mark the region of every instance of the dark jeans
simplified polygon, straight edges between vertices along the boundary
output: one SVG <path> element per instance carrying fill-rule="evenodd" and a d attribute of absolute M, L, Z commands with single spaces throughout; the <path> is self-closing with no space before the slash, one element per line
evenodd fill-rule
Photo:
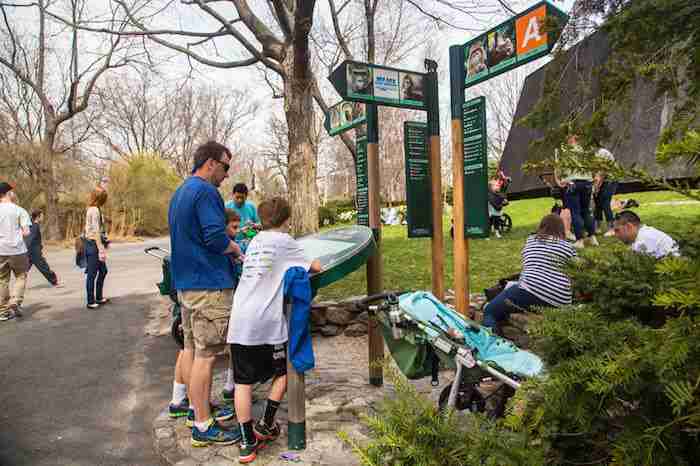
<path fill-rule="evenodd" d="M 87 294 L 87 304 L 93 304 L 103 299 L 103 288 L 105 279 L 108 272 L 107 267 L 105 262 L 99 260 L 99 254 L 97 246 L 94 241 L 86 241 L 86 246 L 85 251 L 87 262 L 86 274 L 87 274 L 86 286 Z"/>
<path fill-rule="evenodd" d="M 601 222 L 603 219 L 603 214 L 605 215 L 605 219 L 610 227 L 614 217 L 611 206 L 611 202 L 617 188 L 617 182 L 612 182 L 604 181 L 598 193 L 594 198 L 595 207 L 594 208 L 594 217 L 596 221 Z"/>
<path fill-rule="evenodd" d="M 571 213 L 573 230 L 577 240 L 584 238 L 584 229 L 588 232 L 589 236 L 595 235 L 595 224 L 590 209 L 590 205 L 592 190 L 592 181 L 577 180 L 565 190 L 563 199 L 564 207 L 570 209 Z"/>
<path fill-rule="evenodd" d="M 507 320 L 512 312 L 519 312 L 523 310 L 528 310 L 533 306 L 552 306 L 541 300 L 529 292 L 521 288 L 517 285 L 513 285 L 499 293 L 495 298 L 486 305 L 484 312 L 482 325 L 494 329 L 499 322 Z"/>
<path fill-rule="evenodd" d="M 55 273 L 51 269 L 43 255 L 41 250 L 29 250 L 29 267 L 35 266 L 46 279 L 50 283 L 53 285 L 57 285 L 57 277 Z"/>

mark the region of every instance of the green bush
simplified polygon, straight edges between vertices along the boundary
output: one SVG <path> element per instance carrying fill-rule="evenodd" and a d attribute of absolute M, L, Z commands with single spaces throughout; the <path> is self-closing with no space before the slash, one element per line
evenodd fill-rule
<path fill-rule="evenodd" d="M 505 433 L 493 422 L 480 415 L 468 414 L 464 415 L 453 412 L 441 413 L 435 404 L 417 392 L 410 383 L 390 365 L 385 364 L 385 373 L 396 391 L 380 402 L 374 414 L 362 416 L 363 422 L 369 430 L 370 441 L 361 443 L 340 432 L 341 438 L 352 447 L 355 454 L 365 466 L 411 465 L 416 466 L 486 466 L 508 465 L 541 466 L 544 462 L 543 451 L 531 442 L 527 434 Z"/>
<path fill-rule="evenodd" d="M 535 351 L 542 355 L 547 365 L 547 377 L 531 383 L 517 393 L 512 403 L 519 410 L 513 410 L 507 421 L 508 428 L 536 436 L 546 445 L 549 464 L 692 465 L 700 453 L 700 318 L 700 257 L 697 253 L 700 242 L 694 235 L 687 239 L 683 258 L 667 258 L 660 261 L 622 249 L 582 254 L 582 260 L 570 270 L 577 291 L 589 294 L 591 300 L 583 304 L 544 311 L 544 318 L 529 330 Z"/>
<path fill-rule="evenodd" d="M 134 155 L 124 162 L 116 162 L 111 165 L 109 172 L 110 183 L 109 190 L 110 197 L 107 206 L 107 216 L 113 228 L 118 227 L 122 233 L 150 236 L 162 235 L 168 231 L 168 223 L 167 214 L 170 198 L 175 190 L 182 181 L 168 163 L 154 154 L 144 153 Z"/>

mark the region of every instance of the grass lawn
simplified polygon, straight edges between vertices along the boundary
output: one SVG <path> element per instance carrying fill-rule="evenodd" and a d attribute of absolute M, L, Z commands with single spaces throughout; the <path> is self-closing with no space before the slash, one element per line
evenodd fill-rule
<path fill-rule="evenodd" d="M 534 232 L 541 218 L 549 212 L 554 202 L 550 197 L 512 202 L 505 210 L 513 220 L 513 230 L 502 238 L 470 240 L 470 288 L 472 292 L 482 291 L 486 287 L 492 286 L 498 279 L 518 271 L 520 267 L 520 251 L 528 234 Z M 430 239 L 407 239 L 406 226 L 383 226 L 383 239 L 384 288 L 388 290 L 410 289 L 431 290 Z M 676 204 L 665 204 L 674 201 L 689 201 L 684 197 L 671 192 L 655 192 L 624 194 L 615 198 L 636 199 L 641 207 L 634 209 L 645 224 L 656 227 L 675 237 L 681 232 L 700 231 L 700 203 Z M 337 300 L 366 293 L 365 267 L 319 292 L 319 300 Z M 444 221 L 445 241 L 445 278 L 446 288 L 454 288 L 453 275 L 452 242 L 449 236 L 449 217 Z M 613 238 L 604 238 L 598 237 L 603 248 L 619 240 Z"/>

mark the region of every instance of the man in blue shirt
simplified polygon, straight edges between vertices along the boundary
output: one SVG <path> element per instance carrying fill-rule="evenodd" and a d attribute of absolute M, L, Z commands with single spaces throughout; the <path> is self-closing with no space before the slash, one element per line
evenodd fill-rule
<path fill-rule="evenodd" d="M 247 201 L 248 193 L 248 187 L 243 183 L 238 183 L 233 187 L 232 200 L 226 203 L 226 207 L 234 210 L 240 215 L 240 225 L 241 229 L 247 226 L 251 226 L 259 229 L 260 225 L 260 222 L 255 205 L 251 202 Z M 241 236 L 242 232 L 238 234 Z"/>
<path fill-rule="evenodd" d="M 182 322 L 184 337 L 184 351 L 179 359 L 193 409 L 189 410 L 187 424 L 192 426 L 192 437 L 191 442 L 193 446 L 206 446 L 210 444 L 231 444 L 240 440 L 240 430 L 228 430 L 215 421 L 233 417 L 232 411 L 215 410 L 213 419 L 210 404 L 210 394 L 213 366 L 216 354 L 225 349 L 225 340 L 232 303 L 233 287 L 233 264 L 227 254 L 240 255 L 240 248 L 226 236 L 224 203 L 217 189 L 228 174 L 232 154 L 226 147 L 210 140 L 195 151 L 193 174 L 176 191 L 171 198 L 168 215 L 171 244 L 171 264 L 172 278 L 181 304 Z"/>

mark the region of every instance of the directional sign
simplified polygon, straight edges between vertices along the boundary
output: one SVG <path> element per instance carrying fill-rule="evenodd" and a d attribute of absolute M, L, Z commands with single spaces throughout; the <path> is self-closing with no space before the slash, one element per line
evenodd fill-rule
<path fill-rule="evenodd" d="M 369 198 L 367 164 L 367 137 L 361 137 L 356 139 L 356 193 L 357 215 L 357 221 L 358 225 L 369 226 Z"/>
<path fill-rule="evenodd" d="M 490 231 L 488 212 L 488 173 L 487 152 L 485 98 L 481 96 L 463 103 L 463 126 L 464 194 L 464 204 L 465 238 L 478 238 L 489 237 Z"/>
<path fill-rule="evenodd" d="M 325 117 L 324 126 L 331 137 L 363 124 L 367 122 L 365 105 L 357 102 L 342 101 L 330 107 Z"/>
<path fill-rule="evenodd" d="M 514 17 L 500 24 L 489 31 L 471 40 L 464 45 L 465 80 L 464 84 L 466 88 L 548 54 L 558 39 L 561 29 L 568 20 L 568 15 L 546 1 L 542 1 Z M 556 28 L 545 30 L 551 25 L 556 25 Z"/>
<path fill-rule="evenodd" d="M 344 100 L 413 109 L 426 110 L 425 94 L 426 74 L 360 62 L 350 61 L 345 61 L 329 75 L 329 80 Z"/>
<path fill-rule="evenodd" d="M 406 179 L 407 221 L 409 238 L 424 237 L 432 237 L 432 197 L 430 167 L 427 146 L 427 124 L 420 122 L 404 122 L 405 175 Z"/>

